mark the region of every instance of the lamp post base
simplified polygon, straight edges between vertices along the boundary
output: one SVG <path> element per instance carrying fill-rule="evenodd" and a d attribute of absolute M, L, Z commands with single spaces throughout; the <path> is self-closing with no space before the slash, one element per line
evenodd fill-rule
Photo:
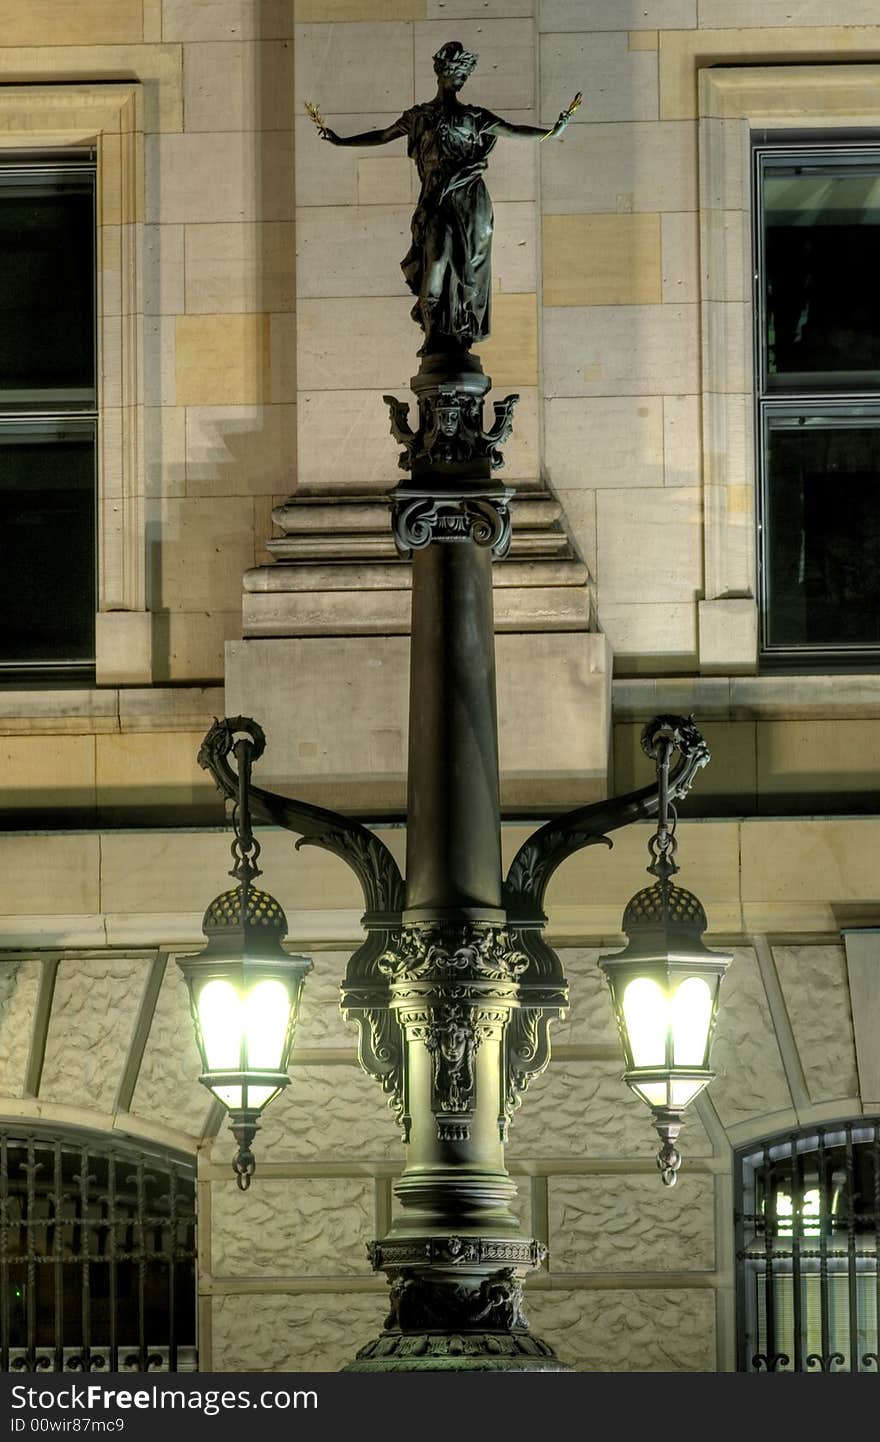
<path fill-rule="evenodd" d="M 568 1372 L 574 1369 L 559 1360 L 549 1344 L 525 1332 L 477 1332 L 445 1333 L 427 1331 L 419 1333 L 387 1333 L 360 1349 L 354 1361 L 346 1365 L 341 1371 L 362 1373 L 414 1371 Z"/>

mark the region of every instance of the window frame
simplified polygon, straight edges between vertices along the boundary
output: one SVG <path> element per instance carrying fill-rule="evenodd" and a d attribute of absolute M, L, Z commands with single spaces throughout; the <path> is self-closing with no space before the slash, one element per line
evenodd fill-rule
<path fill-rule="evenodd" d="M 98 431 L 100 420 L 98 322 L 97 150 L 93 145 L 72 147 L 28 148 L 24 151 L 0 150 L 0 199 L 7 179 L 19 175 L 32 184 L 37 195 L 40 181 L 85 176 L 90 180 L 90 221 L 92 264 L 92 385 L 87 396 L 75 398 L 61 388 L 45 390 L 39 398 L 22 399 L 22 393 L 0 391 L 0 445 L 15 444 L 15 434 L 26 434 L 29 428 L 49 430 L 52 426 L 90 433 L 92 458 L 93 595 L 97 611 L 98 583 Z M 90 654 L 87 658 L 57 657 L 51 660 L 30 656 L 11 660 L 0 653 L 0 681 L 82 678 L 95 674 L 95 637 L 92 625 Z"/>
<path fill-rule="evenodd" d="M 805 642 L 788 646 L 771 641 L 772 612 L 770 547 L 772 543 L 769 444 L 771 424 L 799 415 L 812 419 L 828 418 L 830 428 L 843 426 L 860 412 L 863 426 L 873 421 L 880 431 L 880 375 L 859 385 L 848 372 L 838 386 L 829 380 L 772 384 L 767 371 L 767 323 L 765 247 L 766 232 L 762 179 L 775 164 L 837 164 L 840 172 L 864 159 L 873 159 L 880 177 L 880 134 L 856 141 L 846 133 L 836 134 L 833 141 L 784 129 L 761 141 L 752 136 L 751 177 L 754 289 L 753 351 L 757 542 L 757 583 L 760 662 L 768 668 L 810 664 L 826 669 L 847 664 L 880 665 L 880 642 L 842 642 L 831 645 Z"/>
<path fill-rule="evenodd" d="M 98 591 L 97 595 L 95 680 L 98 685 L 148 684 L 153 680 L 152 621 L 148 608 L 143 438 L 144 420 L 144 370 L 142 358 L 144 318 L 142 272 L 144 188 L 143 86 L 139 83 L 76 84 L 59 85 L 12 85 L 0 87 L 0 161 L 3 151 L 94 145 L 97 158 L 97 344 L 98 355 L 97 520 Z"/>
<path fill-rule="evenodd" d="M 880 134 L 880 64 L 706 66 L 698 71 L 700 263 L 701 267 L 701 394 L 704 515 L 704 599 L 699 601 L 699 667 L 704 674 L 755 674 L 759 669 L 758 511 L 755 431 L 753 314 L 755 281 L 752 254 L 751 158 L 753 141 L 772 141 L 780 131 L 823 139 L 835 133 L 861 139 Z M 867 668 L 854 657 L 839 657 L 832 663 L 801 654 L 791 668 L 808 673 Z"/>

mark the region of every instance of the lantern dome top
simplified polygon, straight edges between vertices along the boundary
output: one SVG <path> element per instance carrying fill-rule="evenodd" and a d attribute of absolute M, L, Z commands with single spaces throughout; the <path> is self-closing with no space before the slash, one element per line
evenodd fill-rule
<path fill-rule="evenodd" d="M 213 898 L 203 917 L 203 930 L 206 936 L 228 931 L 245 923 L 248 930 L 256 932 L 268 939 L 282 940 L 287 934 L 287 921 L 282 907 L 272 895 L 248 883 L 245 887 L 235 886 Z"/>
<path fill-rule="evenodd" d="M 624 913 L 622 924 L 623 931 L 629 935 L 640 930 L 651 929 L 670 923 L 692 929 L 698 936 L 707 930 L 708 922 L 704 908 L 698 898 L 686 889 L 678 887 L 668 880 L 662 880 L 638 892 L 629 902 Z"/>

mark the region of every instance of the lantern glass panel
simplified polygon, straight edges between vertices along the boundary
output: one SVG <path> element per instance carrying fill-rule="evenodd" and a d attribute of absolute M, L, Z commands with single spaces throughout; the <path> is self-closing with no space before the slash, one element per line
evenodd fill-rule
<path fill-rule="evenodd" d="M 696 1079 L 686 1079 L 672 1080 L 670 1087 L 670 1103 L 673 1108 L 682 1108 L 688 1105 L 703 1088 L 706 1084 L 706 1077 Z"/>
<path fill-rule="evenodd" d="M 243 1106 L 243 1088 L 239 1085 L 212 1085 L 209 1090 L 230 1110 L 241 1110 Z"/>
<path fill-rule="evenodd" d="M 273 1086 L 249 1086 L 247 1088 L 247 1106 L 255 1110 L 260 1109 L 278 1094 L 280 1088 Z"/>
<path fill-rule="evenodd" d="M 278 1070 L 281 1066 L 288 1027 L 290 1001 L 287 989 L 281 981 L 274 979 L 264 979 L 251 989 L 244 1004 L 244 1026 L 247 1049 L 247 1067 L 254 1069 Z"/>
<path fill-rule="evenodd" d="M 679 985 L 672 999 L 673 1058 L 675 1066 L 703 1066 L 712 1013 L 712 990 L 702 977 L 689 977 Z"/>
<path fill-rule="evenodd" d="M 667 1006 L 663 991 L 656 981 L 645 977 L 639 977 L 628 983 L 623 994 L 623 1012 L 633 1063 L 637 1067 L 663 1066 L 666 1060 Z"/>
<path fill-rule="evenodd" d="M 206 1066 L 209 1071 L 238 1070 L 241 1064 L 241 1009 L 239 996 L 230 982 L 220 979 L 215 979 L 206 983 L 199 993 L 198 1004 L 199 1021 L 204 1045 Z"/>
<path fill-rule="evenodd" d="M 633 1089 L 650 1107 L 665 1107 L 668 1103 L 667 1084 L 664 1080 L 650 1083 L 633 1084 Z"/>

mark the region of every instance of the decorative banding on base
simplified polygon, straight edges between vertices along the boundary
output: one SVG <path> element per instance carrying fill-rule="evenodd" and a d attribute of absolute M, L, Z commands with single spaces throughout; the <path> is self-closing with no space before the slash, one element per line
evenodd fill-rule
<path fill-rule="evenodd" d="M 526 1333 L 507 1333 L 485 1332 L 453 1334 L 426 1332 L 416 1333 L 388 1333 L 370 1342 L 358 1351 L 355 1361 L 342 1369 L 347 1372 L 419 1371 L 533 1371 L 564 1372 L 574 1370 L 561 1362 L 549 1344 Z"/>

